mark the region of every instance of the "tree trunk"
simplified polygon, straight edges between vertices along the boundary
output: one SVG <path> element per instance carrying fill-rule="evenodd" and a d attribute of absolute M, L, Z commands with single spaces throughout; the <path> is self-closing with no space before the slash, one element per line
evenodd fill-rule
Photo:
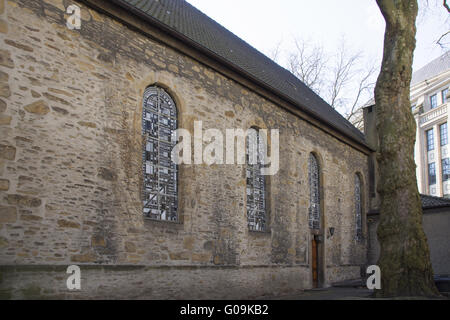
<path fill-rule="evenodd" d="M 421 296 L 437 296 L 438 292 L 435 286 L 427 241 L 422 225 L 422 208 L 416 180 L 416 167 L 414 159 L 414 148 L 416 133 L 416 125 L 411 111 L 410 96 L 410 87 L 416 30 L 415 23 L 418 9 L 417 0 L 376 0 L 386 22 L 383 61 L 375 92 L 377 115 L 377 128 L 379 139 L 379 147 L 377 158 L 379 169 L 379 179 L 378 190 L 380 197 L 380 222 L 377 232 L 380 248 L 380 258 L 378 264 L 381 270 L 382 288 L 375 293 L 377 297 Z"/>

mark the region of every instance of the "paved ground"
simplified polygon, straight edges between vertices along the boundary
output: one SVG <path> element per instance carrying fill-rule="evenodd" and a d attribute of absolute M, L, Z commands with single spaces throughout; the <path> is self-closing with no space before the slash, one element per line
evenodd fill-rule
<path fill-rule="evenodd" d="M 334 285 L 334 287 L 306 290 L 300 294 L 274 297 L 268 297 L 262 298 L 268 300 L 370 300 L 375 299 L 372 297 L 373 291 L 362 286 L 361 280 L 353 280 Z M 414 300 L 420 300 L 425 299 L 420 297 L 414 298 L 415 297 L 403 298 L 403 299 Z M 449 294 L 447 294 L 437 299 L 450 300 Z M 396 298 L 396 300 L 403 300 L 400 298 Z"/>
<path fill-rule="evenodd" d="M 272 297 L 266 299 L 275 300 L 362 300 L 371 299 L 372 290 L 364 288 L 342 287 L 332 287 L 330 288 L 326 288 L 307 290 L 300 294 L 288 296 Z"/>

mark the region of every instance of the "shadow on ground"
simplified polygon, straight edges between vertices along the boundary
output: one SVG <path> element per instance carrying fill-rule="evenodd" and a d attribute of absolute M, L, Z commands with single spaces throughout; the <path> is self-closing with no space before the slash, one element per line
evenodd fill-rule
<path fill-rule="evenodd" d="M 370 290 L 363 286 L 362 280 L 351 280 L 339 283 L 335 283 L 332 287 L 307 290 L 299 294 L 274 297 L 264 297 L 263 300 L 427 300 L 430 298 L 420 297 L 400 297 L 392 299 L 374 299 L 373 294 L 374 290 Z M 432 298 L 439 300 L 450 300 L 448 293 L 446 294 L 442 293 L 444 296 L 437 298 Z"/>

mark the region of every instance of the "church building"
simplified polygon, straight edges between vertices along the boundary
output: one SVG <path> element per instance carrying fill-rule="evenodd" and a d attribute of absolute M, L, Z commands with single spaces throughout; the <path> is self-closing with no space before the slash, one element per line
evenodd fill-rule
<path fill-rule="evenodd" d="M 360 277 L 367 264 L 368 233 L 366 217 L 375 198 L 373 183 L 373 151 L 363 134 L 292 74 L 183 0 L 0 0 L 0 299 L 246 299 L 285 295 Z M 275 174 L 261 175 L 261 165 L 248 163 L 175 163 L 171 152 L 177 144 L 177 129 L 184 129 L 192 135 L 192 159 L 197 145 L 208 146 L 207 136 L 196 140 L 195 131 L 200 123 L 203 131 L 214 130 L 226 136 L 227 129 L 265 131 L 278 130 L 278 144 L 269 133 L 266 145 L 268 154 L 279 152 L 279 166 Z M 81 277 L 80 288 L 68 287 L 68 266 L 78 265 Z"/>

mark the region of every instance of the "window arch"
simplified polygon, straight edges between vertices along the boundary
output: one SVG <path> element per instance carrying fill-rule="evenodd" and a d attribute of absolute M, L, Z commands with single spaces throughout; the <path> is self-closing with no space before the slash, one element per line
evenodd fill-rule
<path fill-rule="evenodd" d="M 178 179 L 177 166 L 171 159 L 171 152 L 176 143 L 176 138 L 175 131 L 177 128 L 177 110 L 174 101 L 166 91 L 159 87 L 153 86 L 146 89 L 144 93 L 143 106 L 142 126 L 143 136 L 143 174 L 144 178 L 143 189 L 143 212 L 144 216 L 152 219 L 170 221 L 178 221 L 177 208 L 178 210 L 178 196 L 177 183 Z"/>
<path fill-rule="evenodd" d="M 309 157 L 308 170 L 308 176 L 310 192 L 309 220 L 309 227 L 312 229 L 320 229 L 320 220 L 321 216 L 320 207 L 320 170 L 319 163 L 315 155 L 311 153 Z"/>
<path fill-rule="evenodd" d="M 362 186 L 361 179 L 359 175 L 360 174 L 355 174 L 355 205 L 356 213 L 355 217 L 356 221 L 356 239 L 358 240 L 362 239 Z"/>
<path fill-rule="evenodd" d="M 266 142 L 263 136 L 259 131 L 261 129 L 252 127 L 248 131 L 246 138 L 246 199 L 247 217 L 249 230 L 256 231 L 266 231 L 267 218 L 266 207 L 266 177 L 261 174 L 261 170 L 264 165 L 264 161 L 266 153 Z"/>

